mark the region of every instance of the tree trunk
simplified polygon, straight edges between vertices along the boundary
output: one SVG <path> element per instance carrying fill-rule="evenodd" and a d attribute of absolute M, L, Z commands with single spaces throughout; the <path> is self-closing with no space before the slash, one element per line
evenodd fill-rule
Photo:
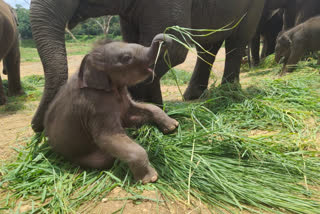
<path fill-rule="evenodd" d="M 95 19 L 94 19 L 95 21 L 100 27 L 105 35 L 107 36 L 110 28 L 110 23 L 113 17 L 114 16 L 107 15 L 109 16 L 106 16 L 102 18 L 103 22 L 104 23 L 100 23 L 99 20 Z"/>
<path fill-rule="evenodd" d="M 71 36 L 73 40 L 78 41 L 71 31 L 67 28 L 64 30 Z"/>
<path fill-rule="evenodd" d="M 105 32 L 104 30 L 105 35 L 108 35 L 110 27 L 111 19 L 112 21 L 113 16 L 107 16 L 105 26 Z"/>

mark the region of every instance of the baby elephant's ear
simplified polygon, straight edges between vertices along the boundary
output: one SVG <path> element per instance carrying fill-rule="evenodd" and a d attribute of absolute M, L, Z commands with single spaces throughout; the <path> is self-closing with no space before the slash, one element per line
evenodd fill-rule
<path fill-rule="evenodd" d="M 83 59 L 81 63 L 79 73 L 78 72 L 79 86 L 80 88 L 84 88 L 88 87 L 84 80 L 84 74 L 86 66 L 87 59 L 89 55 L 87 54 Z"/>
<path fill-rule="evenodd" d="M 90 88 L 99 90 L 103 90 L 109 92 L 111 91 L 111 81 L 107 74 L 105 72 L 97 71 L 91 64 L 91 58 L 89 59 L 90 54 L 86 55 L 82 61 L 78 75 L 79 88 Z"/>

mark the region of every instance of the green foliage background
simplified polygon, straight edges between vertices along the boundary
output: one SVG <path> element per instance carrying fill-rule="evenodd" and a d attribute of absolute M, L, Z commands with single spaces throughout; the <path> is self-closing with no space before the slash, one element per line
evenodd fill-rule
<path fill-rule="evenodd" d="M 32 34 L 31 30 L 29 14 L 29 9 L 24 8 L 20 5 L 16 5 L 16 11 L 18 18 L 18 24 L 19 22 L 18 28 L 22 39 L 30 39 L 32 38 Z"/>
<path fill-rule="evenodd" d="M 71 31 L 77 39 L 82 40 L 92 39 L 93 36 L 97 36 L 102 35 L 104 34 L 101 28 L 95 20 L 99 21 L 101 24 L 104 17 L 99 17 L 101 18 L 92 19 L 94 18 L 89 19 L 84 22 L 79 24 L 73 29 Z M 25 40 L 26 39 L 32 39 L 32 35 L 29 15 L 30 13 L 29 9 L 24 8 L 20 5 L 16 5 L 15 9 L 18 17 L 19 26 L 18 27 L 21 37 L 21 39 Z M 114 16 L 111 21 L 110 24 L 109 32 L 108 37 L 112 39 L 119 39 L 121 36 L 119 17 L 118 16 Z M 68 40 L 72 40 L 72 39 L 67 33 L 66 35 L 66 39 Z"/>

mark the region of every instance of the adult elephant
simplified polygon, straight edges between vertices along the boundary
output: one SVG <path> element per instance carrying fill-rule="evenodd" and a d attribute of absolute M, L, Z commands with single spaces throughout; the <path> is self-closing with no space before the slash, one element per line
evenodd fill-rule
<path fill-rule="evenodd" d="M 3 73 L 8 75 L 8 90 L 9 96 L 19 95 L 23 93 L 20 81 L 20 58 L 19 43 L 17 25 L 17 18 L 15 13 L 13 9 L 7 4 L 2 0 L 0 0 L 0 61 L 3 60 Z M 6 98 L 3 87 L 1 77 L 0 75 L 0 105 L 5 104 Z"/>
<path fill-rule="evenodd" d="M 295 25 L 301 24 L 311 18 L 320 14 L 320 1 L 318 0 L 295 0 L 297 1 L 296 5 L 297 13 L 295 17 Z"/>
<path fill-rule="evenodd" d="M 242 21 L 234 28 L 228 31 L 218 32 L 207 37 L 193 37 L 198 43 L 215 55 L 225 39 L 227 53 L 225 71 L 223 77 L 223 83 L 239 81 L 240 63 L 243 49 L 254 33 L 263 9 L 265 0 L 158 0 L 151 1 L 147 0 L 71 0 L 31 0 L 30 16 L 33 35 L 44 67 L 45 77 L 45 90 L 40 104 L 32 121 L 32 127 L 37 132 L 43 130 L 43 120 L 46 109 L 60 87 L 67 81 L 68 71 L 64 35 L 65 27 L 73 28 L 80 22 L 92 17 L 97 17 L 105 15 L 120 15 L 123 38 L 126 42 L 142 44 L 149 47 L 154 36 L 159 33 L 164 31 L 167 27 L 176 25 L 189 28 L 208 29 L 218 29 L 230 25 L 234 25 L 240 20 Z M 164 58 L 160 57 L 156 67 L 156 77 L 152 83 L 148 80 L 144 83 L 130 90 L 135 99 L 162 104 L 162 99 L 160 87 L 160 78 L 169 70 Z M 198 61 L 185 96 L 188 99 L 198 98 L 207 86 L 211 65 Z M 172 67 L 185 61 L 187 50 L 182 46 L 176 43 L 169 48 L 170 59 Z M 200 55 L 208 62 L 213 63 L 214 56 L 199 51 Z"/>

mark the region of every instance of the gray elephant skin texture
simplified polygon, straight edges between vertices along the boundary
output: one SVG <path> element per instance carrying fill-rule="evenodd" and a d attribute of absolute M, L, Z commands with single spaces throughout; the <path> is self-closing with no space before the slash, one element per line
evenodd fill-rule
<path fill-rule="evenodd" d="M 169 117 L 158 107 L 154 105 L 134 102 L 130 97 L 126 88 L 144 80 L 154 73 L 149 67 L 155 61 L 160 41 L 167 41 L 161 33 L 156 36 L 150 48 L 135 44 L 131 44 L 120 42 L 106 42 L 99 45 L 83 59 L 79 72 L 72 76 L 66 85 L 62 87 L 50 105 L 45 117 L 45 131 L 52 149 L 71 161 L 83 167 L 105 169 L 111 168 L 116 158 L 128 163 L 135 180 L 145 183 L 157 181 L 158 176 L 156 170 L 150 166 L 149 160 L 146 151 L 139 145 L 127 136 L 124 129 L 128 127 L 137 127 L 147 123 L 152 123 L 156 125 L 165 133 L 175 130 L 178 125 L 177 121 Z"/>
<path fill-rule="evenodd" d="M 278 37 L 276 46 L 275 57 L 276 61 L 279 63 L 282 58 L 284 58 L 284 64 L 282 74 L 293 71 L 295 66 L 298 62 L 304 55 L 307 51 L 320 51 L 320 16 L 317 16 L 310 19 L 305 22 L 298 25 L 288 31 L 285 32 Z"/>
<path fill-rule="evenodd" d="M 254 34 L 265 4 L 265 0 L 161 0 L 141 0 L 137 1 L 131 0 L 119 0 L 115 1 L 105 0 L 32 0 L 30 14 L 33 36 L 37 46 L 44 68 L 46 82 L 43 97 L 32 121 L 32 127 L 37 132 L 43 130 L 44 113 L 59 89 L 67 81 L 68 71 L 64 35 L 65 27 L 73 28 L 80 22 L 92 17 L 97 17 L 105 15 L 120 15 L 121 28 L 124 41 L 149 46 L 156 34 L 164 32 L 167 27 L 179 25 L 177 26 L 199 29 L 219 29 L 228 26 L 233 26 L 240 20 L 239 25 L 229 31 L 219 32 L 207 37 L 194 37 L 195 40 L 215 56 L 224 41 L 226 49 L 226 64 L 222 83 L 235 83 L 239 82 L 240 67 L 243 49 Z M 162 105 L 162 98 L 160 84 L 160 78 L 170 69 L 161 55 L 157 63 L 155 71 L 156 75 L 151 83 L 149 79 L 129 89 L 134 99 Z M 211 69 L 210 65 L 198 59 L 188 88 L 183 96 L 188 100 L 195 99 L 199 97 L 207 87 Z M 172 67 L 185 61 L 188 50 L 178 43 L 174 42 L 168 50 Z M 203 53 L 198 50 L 201 57 L 211 64 L 216 60 L 212 55 Z M 180 36 L 179 32 L 169 32 Z"/>
<path fill-rule="evenodd" d="M 260 57 L 263 59 L 270 55 L 274 53 L 275 49 L 276 41 L 278 34 L 282 31 L 283 27 L 283 9 L 279 9 L 275 10 L 272 10 L 264 12 L 257 29 L 257 31 L 255 35 L 251 41 L 249 45 L 251 51 L 252 57 L 252 62 L 254 66 L 256 66 L 260 64 Z M 261 36 L 263 39 L 263 46 L 262 51 L 260 56 L 260 42 Z"/>
<path fill-rule="evenodd" d="M 0 61 L 3 60 L 3 74 L 8 75 L 8 92 L 9 96 L 21 95 L 23 92 L 20 81 L 20 55 L 19 44 L 16 15 L 11 7 L 2 0 L 0 0 Z M 0 105 L 6 104 L 6 96 L 3 87 L 1 76 L 0 77 Z"/>

